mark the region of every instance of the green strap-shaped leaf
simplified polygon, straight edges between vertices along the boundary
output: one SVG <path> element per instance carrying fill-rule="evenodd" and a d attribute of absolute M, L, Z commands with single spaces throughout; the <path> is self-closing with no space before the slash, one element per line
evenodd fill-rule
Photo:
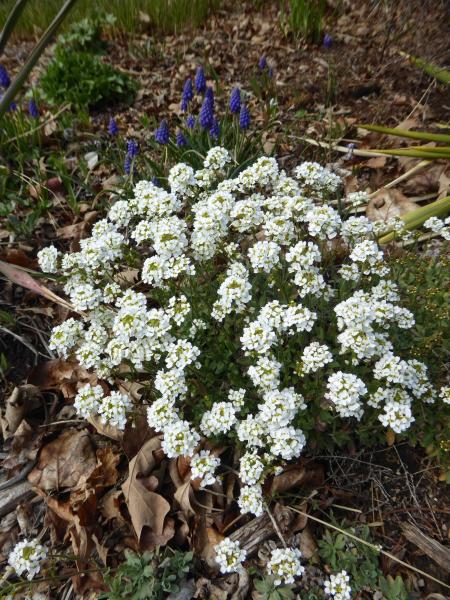
<path fill-rule="evenodd" d="M 6 21 L 2 31 L 0 35 L 0 56 L 1 56 L 8 40 L 12 33 L 17 22 L 23 10 L 28 2 L 28 0 L 17 0 L 14 6 L 11 10 Z"/>
<path fill-rule="evenodd" d="M 35 46 L 26 62 L 11 84 L 6 91 L 0 103 L 0 117 L 6 112 L 17 94 L 24 84 L 30 72 L 38 61 L 44 50 L 63 21 L 68 13 L 75 4 L 77 0 L 66 0 L 61 9 Z"/>

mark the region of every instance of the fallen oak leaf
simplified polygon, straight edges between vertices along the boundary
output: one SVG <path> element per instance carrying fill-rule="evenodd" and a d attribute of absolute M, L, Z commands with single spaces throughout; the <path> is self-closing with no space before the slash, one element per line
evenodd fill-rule
<path fill-rule="evenodd" d="M 129 476 L 122 486 L 126 503 L 137 538 L 140 542 L 144 527 L 148 528 L 157 536 L 163 536 L 165 518 L 171 509 L 167 499 L 148 488 L 154 487 L 152 480 L 148 477 L 156 465 L 156 461 L 153 453 L 161 447 L 161 439 L 158 435 L 146 442 L 139 452 L 129 463 Z"/>
<path fill-rule="evenodd" d="M 97 463 L 89 433 L 86 429 L 81 430 L 67 429 L 60 434 L 57 438 L 42 448 L 37 465 L 28 475 L 28 481 L 35 487 L 47 492 L 57 490 L 73 490 L 78 489 L 85 484 L 86 478 L 94 471 Z"/>

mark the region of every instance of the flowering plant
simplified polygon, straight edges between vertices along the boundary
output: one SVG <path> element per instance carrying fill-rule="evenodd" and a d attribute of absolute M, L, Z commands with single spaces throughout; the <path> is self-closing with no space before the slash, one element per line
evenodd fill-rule
<path fill-rule="evenodd" d="M 50 346 L 64 357 L 75 356 L 81 365 L 94 371 L 99 382 L 80 388 L 74 406 L 82 417 L 97 413 L 103 422 L 121 428 L 146 402 L 134 405 L 125 393 L 110 390 L 118 380 L 129 379 L 146 387 L 148 425 L 163 435 L 163 449 L 169 458 L 184 456 L 190 460 L 192 477 L 210 486 L 224 466 L 214 452 L 215 443 L 232 443 L 240 452 L 239 475 L 242 485 L 238 502 L 241 512 L 260 515 L 264 509 L 262 486 L 268 475 L 279 472 L 285 462 L 299 457 L 311 433 L 331 422 L 336 432 L 342 419 L 358 421 L 376 416 L 383 426 L 399 433 L 408 430 L 421 403 L 433 403 L 438 396 L 428 378 L 426 364 L 396 355 L 393 332 L 414 326 L 413 313 L 399 305 L 399 294 L 375 239 L 376 226 L 366 218 L 341 214 L 326 200 L 336 194 L 341 184 L 339 177 L 316 163 L 303 163 L 295 169 L 293 178 L 280 170 L 275 158 L 261 157 L 233 178 L 224 178 L 232 158 L 224 147 L 209 149 L 200 170 L 179 162 L 169 170 L 167 191 L 145 180 L 136 183 L 132 198 L 118 197 L 105 218 L 94 224 L 91 237 L 80 241 L 81 251 L 61 255 L 53 246 L 38 253 L 43 271 L 61 274 L 76 315 L 53 329 Z M 302 571 L 297 553 L 273 555 L 269 570 L 281 582 Z M 224 570 L 237 570 L 246 556 L 235 544 L 224 543 L 217 551 Z M 440 394 L 448 402 L 447 387 Z"/>

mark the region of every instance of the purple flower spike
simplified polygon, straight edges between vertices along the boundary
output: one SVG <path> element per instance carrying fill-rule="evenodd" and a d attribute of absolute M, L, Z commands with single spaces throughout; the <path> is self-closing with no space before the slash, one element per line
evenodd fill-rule
<path fill-rule="evenodd" d="M 11 102 L 8 109 L 9 112 L 13 112 L 17 110 L 17 106 L 16 102 Z"/>
<path fill-rule="evenodd" d="M 181 104 L 181 109 L 183 112 L 187 110 L 189 103 L 193 98 L 194 95 L 193 92 L 192 80 L 189 77 L 185 82 L 183 89 L 182 99 Z"/>
<path fill-rule="evenodd" d="M 267 61 L 265 56 L 261 56 L 259 59 L 258 64 L 258 66 L 260 70 L 264 70 L 267 66 Z"/>
<path fill-rule="evenodd" d="M 236 87 L 232 90 L 232 91 L 230 95 L 229 105 L 230 111 L 232 114 L 237 114 L 240 112 L 241 106 L 241 98 L 240 89 Z"/>
<path fill-rule="evenodd" d="M 176 144 L 178 147 L 182 147 L 186 146 L 187 143 L 185 138 L 182 132 L 180 131 L 178 131 L 176 135 Z"/>
<path fill-rule="evenodd" d="M 108 132 L 111 136 L 115 136 L 118 134 L 119 130 L 116 120 L 115 121 L 114 117 L 110 117 L 108 125 Z"/>
<path fill-rule="evenodd" d="M 0 64 L 0 86 L 5 87 L 3 88 L 8 88 L 11 82 L 10 78 L 4 66 Z"/>
<path fill-rule="evenodd" d="M 31 98 L 28 105 L 28 111 L 31 118 L 35 119 L 39 118 L 39 110 L 37 105 L 34 99 L 32 98 Z"/>
<path fill-rule="evenodd" d="M 131 139 L 127 141 L 127 155 L 132 159 L 138 155 L 139 151 L 138 145 L 136 141 L 132 139 Z"/>
<path fill-rule="evenodd" d="M 127 152 L 124 163 L 124 170 L 127 175 L 130 175 L 132 166 L 132 158 Z"/>
<path fill-rule="evenodd" d="M 219 136 L 220 132 L 220 126 L 219 122 L 217 118 L 215 118 L 214 117 L 212 126 L 210 128 L 210 134 L 213 139 L 217 140 Z"/>
<path fill-rule="evenodd" d="M 152 182 L 154 186 L 159 187 L 161 187 L 161 185 L 157 177 L 155 176 L 154 175 L 151 179 L 151 183 Z"/>
<path fill-rule="evenodd" d="M 212 110 L 214 110 L 215 103 L 214 92 L 212 87 L 207 87 L 205 93 L 205 99 L 208 99 L 210 102 Z"/>
<path fill-rule="evenodd" d="M 197 68 L 195 80 L 195 86 L 196 90 L 198 93 L 202 93 L 205 91 L 206 87 L 206 80 L 203 68 L 201 66 Z"/>
<path fill-rule="evenodd" d="M 330 49 L 332 47 L 333 43 L 333 38 L 327 32 L 324 36 L 323 40 L 323 44 L 326 49 Z"/>
<path fill-rule="evenodd" d="M 273 68 L 271 67 L 269 67 L 268 71 L 268 75 L 271 79 L 273 76 Z"/>
<path fill-rule="evenodd" d="M 191 115 L 189 115 L 186 120 L 186 124 L 189 129 L 193 129 L 195 126 L 196 122 L 195 117 L 194 117 Z"/>
<path fill-rule="evenodd" d="M 212 127 L 214 118 L 214 109 L 211 103 L 211 99 L 205 95 L 205 97 L 201 108 L 199 117 L 200 125 L 205 129 L 209 129 Z"/>
<path fill-rule="evenodd" d="M 158 143 L 162 145 L 166 145 L 169 141 L 170 132 L 169 130 L 169 126 L 167 120 L 163 119 L 165 120 L 162 120 L 158 128 L 155 133 L 155 139 Z"/>
<path fill-rule="evenodd" d="M 242 105 L 240 112 L 239 119 L 239 125 L 242 130 L 245 130 L 249 128 L 251 120 L 250 113 L 246 105 Z"/>

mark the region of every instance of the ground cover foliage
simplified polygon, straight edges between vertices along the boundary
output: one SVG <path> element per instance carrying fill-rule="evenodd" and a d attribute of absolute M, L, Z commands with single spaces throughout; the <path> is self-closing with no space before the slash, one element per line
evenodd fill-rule
<path fill-rule="evenodd" d="M 1 269 L 7 278 L 2 283 L 0 366 L 4 396 L 2 465 L 6 475 L 0 486 L 2 580 L 0 597 L 69 598 L 367 598 L 440 600 L 447 594 L 446 483 L 449 479 L 448 360 L 449 318 L 448 221 L 444 212 L 409 231 L 401 217 L 448 194 L 448 170 L 444 160 L 422 165 L 415 158 L 365 155 L 366 149 L 400 143 L 353 126 L 368 121 L 430 131 L 445 118 L 441 84 L 411 69 L 400 81 L 388 68 L 408 39 L 409 5 L 398 11 L 381 3 L 374 8 L 291 1 L 287 4 L 250 2 L 241 7 L 198 2 L 184 18 L 182 2 L 157 14 L 135 3 L 129 16 L 112 4 L 94 18 L 74 16 L 22 95 L 2 119 Z M 346 47 L 353 49 L 356 70 L 361 56 L 376 82 L 349 101 Z M 371 26 L 374 42 L 386 46 L 378 58 L 351 37 L 355 17 Z M 437 8 L 424 19 L 417 40 L 440 27 Z M 0 75 L 5 89 L 18 63 L 7 55 Z M 446 62 L 420 46 L 402 48 L 435 64 Z M 310 81 L 297 85 L 298 64 L 315 64 Z M 391 34 L 383 31 L 386 14 L 391 18 Z M 387 231 L 394 242 L 379 244 Z"/>

